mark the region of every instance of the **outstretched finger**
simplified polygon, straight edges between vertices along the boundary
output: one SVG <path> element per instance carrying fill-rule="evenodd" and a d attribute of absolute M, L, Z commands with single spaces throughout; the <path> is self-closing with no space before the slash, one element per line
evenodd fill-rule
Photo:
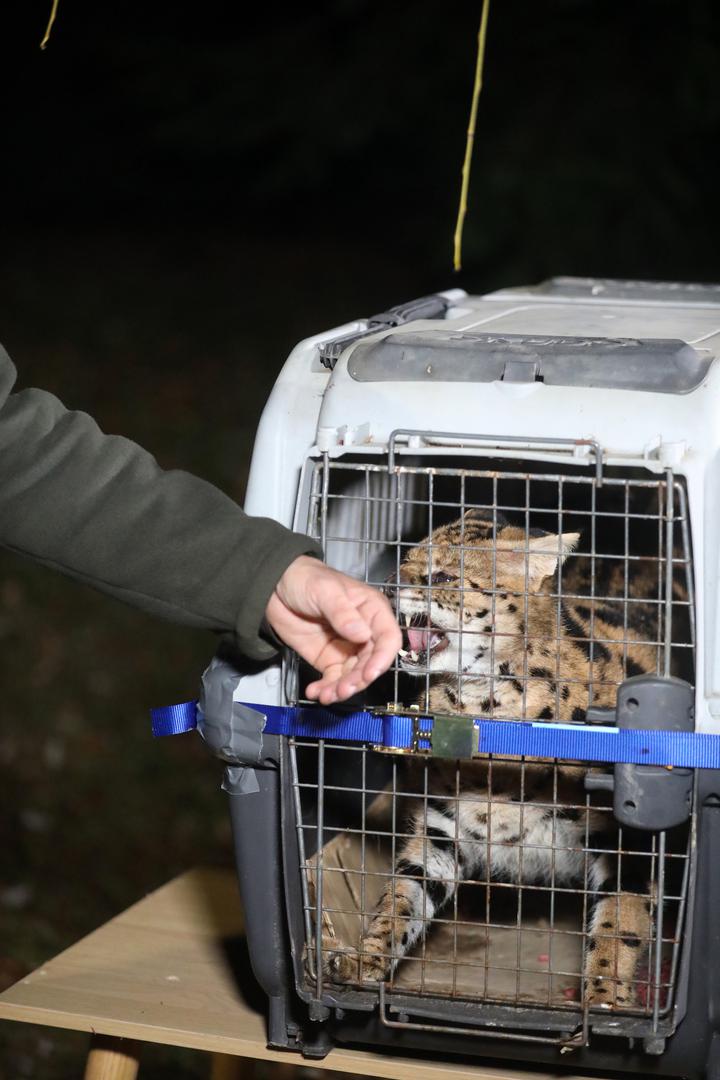
<path fill-rule="evenodd" d="M 385 597 L 377 595 L 369 600 L 367 606 L 370 610 L 365 613 L 371 628 L 373 649 L 363 660 L 362 676 L 367 686 L 390 667 L 402 645 L 402 633 L 389 603 Z"/>
<path fill-rule="evenodd" d="M 322 616 L 335 632 L 345 639 L 357 644 L 362 644 L 370 639 L 372 634 L 371 622 L 363 612 L 362 605 L 353 600 L 344 589 L 339 589 L 336 580 L 325 586 L 320 603 Z"/>
<path fill-rule="evenodd" d="M 357 654 L 348 658 L 341 664 L 334 664 L 325 668 L 320 679 L 306 686 L 306 693 L 309 697 L 317 699 L 323 704 L 331 704 L 337 701 L 343 701 L 355 694 L 367 684 L 362 675 L 362 670 L 364 659 L 373 647 L 369 644 Z"/>
<path fill-rule="evenodd" d="M 339 700 L 336 690 L 336 681 L 329 682 L 325 679 L 321 679 L 309 684 L 306 688 L 306 696 L 311 700 L 315 700 L 324 705 L 330 705 Z"/>
<path fill-rule="evenodd" d="M 343 700 L 352 695 L 353 690 L 349 693 L 341 693 L 339 689 L 341 684 L 341 678 L 324 675 L 321 679 L 309 684 L 306 688 L 306 694 L 309 699 L 318 701 L 322 704 L 327 706 Z"/>
<path fill-rule="evenodd" d="M 346 700 L 365 688 L 370 683 L 364 672 L 367 664 L 367 660 L 373 653 L 373 642 L 369 642 L 357 653 L 356 663 L 351 670 L 346 666 L 336 684 L 336 692 L 339 700 Z"/>

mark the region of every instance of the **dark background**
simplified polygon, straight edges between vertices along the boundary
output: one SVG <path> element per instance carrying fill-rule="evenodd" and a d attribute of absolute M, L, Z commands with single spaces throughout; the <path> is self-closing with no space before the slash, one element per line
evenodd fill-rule
<path fill-rule="evenodd" d="M 103 427 L 148 445 L 165 466 L 190 468 L 241 500 L 257 417 L 283 359 L 298 338 L 424 293 L 456 285 L 477 291 L 561 274 L 720 281 L 716 155 L 720 124 L 720 38 L 711 0 L 493 2 L 466 233 L 464 273 L 452 273 L 451 250 L 481 2 L 265 4 L 63 0 L 50 46 L 38 51 L 51 0 L 5 0 L 0 9 L 0 337 L 18 365 L 20 385 L 40 385 L 95 415 Z M 193 737 L 154 744 L 148 734 L 147 707 L 191 696 L 214 643 L 208 635 L 159 623 L 5 554 L 0 559 L 0 654 L 2 661 L 0 748 L 0 984 L 7 985 L 150 889 L 195 863 L 228 859 L 229 837 L 218 769 Z M 79 1076 L 85 1039 L 70 1034 L 4 1024 L 0 1030 L 0 1079 Z M 202 1077 L 208 1066 L 202 1055 L 148 1049 L 144 1077 Z"/>

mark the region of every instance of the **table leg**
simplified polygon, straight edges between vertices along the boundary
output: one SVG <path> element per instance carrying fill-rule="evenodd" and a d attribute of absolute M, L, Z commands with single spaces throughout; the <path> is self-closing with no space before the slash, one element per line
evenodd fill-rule
<path fill-rule="evenodd" d="M 93 1034 L 83 1080 L 136 1080 L 139 1066 L 140 1043 L 134 1040 Z"/>

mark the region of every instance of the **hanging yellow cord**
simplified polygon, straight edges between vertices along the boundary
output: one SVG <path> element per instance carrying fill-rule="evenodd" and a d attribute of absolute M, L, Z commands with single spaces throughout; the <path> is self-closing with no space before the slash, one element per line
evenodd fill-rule
<path fill-rule="evenodd" d="M 456 226 L 454 236 L 454 271 L 459 271 L 462 266 L 462 238 L 464 222 L 467 209 L 467 200 L 471 163 L 473 150 L 478 104 L 482 84 L 489 5 L 489 0 L 483 0 L 483 5 L 478 36 L 478 50 L 476 66 L 475 79 L 462 173 L 462 179 L 460 201 Z"/>
<path fill-rule="evenodd" d="M 57 13 L 59 2 L 59 0 L 53 0 L 51 12 L 45 33 L 40 45 L 41 50 L 45 49 L 49 41 L 52 29 Z"/>

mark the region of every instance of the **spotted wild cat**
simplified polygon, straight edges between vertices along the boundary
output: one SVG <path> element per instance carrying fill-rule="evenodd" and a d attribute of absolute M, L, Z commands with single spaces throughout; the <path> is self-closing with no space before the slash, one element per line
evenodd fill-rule
<path fill-rule="evenodd" d="M 617 685 L 627 677 L 656 670 L 656 606 L 641 599 L 650 596 L 647 567 L 639 563 L 632 573 L 637 600 L 629 604 L 624 570 L 608 570 L 599 590 L 591 591 L 586 557 L 564 562 L 579 544 L 579 533 L 556 534 L 513 526 L 500 516 L 472 509 L 462 519 L 440 528 L 406 555 L 393 589 L 406 646 L 401 655 L 402 669 L 423 679 L 420 706 L 433 711 L 563 722 L 584 720 L 590 699 L 595 706 L 614 705 Z M 653 902 L 645 860 L 625 859 L 620 890 L 610 815 L 585 806 L 584 767 L 527 760 L 523 768 L 514 760 L 477 759 L 461 763 L 459 788 L 456 762 L 428 761 L 427 795 L 409 814 L 405 839 L 397 840 L 393 878 L 389 879 L 358 949 L 334 950 L 329 957 L 330 975 L 338 981 L 384 981 L 452 901 L 462 880 L 488 880 L 589 889 L 588 931 L 584 965 L 586 1000 L 592 1006 L 629 1008 L 635 1001 L 633 982 L 640 957 L 650 940 Z"/>

